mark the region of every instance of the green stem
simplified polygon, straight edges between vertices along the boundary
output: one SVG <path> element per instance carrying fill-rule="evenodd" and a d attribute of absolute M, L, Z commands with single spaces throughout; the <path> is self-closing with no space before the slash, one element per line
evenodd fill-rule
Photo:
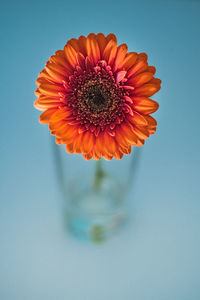
<path fill-rule="evenodd" d="M 104 171 L 103 172 L 102 161 L 101 159 L 97 161 L 96 164 L 95 174 L 94 183 L 94 188 L 97 190 L 99 190 L 101 186 L 102 180 L 105 176 L 106 175 Z"/>

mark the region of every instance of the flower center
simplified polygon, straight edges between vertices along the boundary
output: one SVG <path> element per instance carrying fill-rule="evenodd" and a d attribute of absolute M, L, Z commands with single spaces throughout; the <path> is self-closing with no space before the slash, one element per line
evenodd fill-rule
<path fill-rule="evenodd" d="M 111 70 L 111 68 L 100 61 L 95 67 L 88 70 L 79 70 L 75 71 L 73 75 L 69 79 L 68 85 L 71 90 L 70 97 L 68 97 L 67 106 L 71 108 L 75 119 L 82 125 L 86 127 L 95 126 L 95 127 L 100 126 L 101 130 L 104 130 L 107 125 L 114 124 L 118 124 L 122 122 L 125 118 L 125 114 L 123 110 L 124 102 L 124 95 L 127 95 L 129 93 L 123 87 L 123 82 L 117 83 L 114 75 Z"/>
<path fill-rule="evenodd" d="M 90 90 L 89 88 L 87 92 L 88 96 L 88 103 L 90 107 L 98 110 L 104 108 L 106 104 L 106 97 L 104 95 L 102 90 L 97 86 L 93 86 Z"/>
<path fill-rule="evenodd" d="M 91 93 L 89 96 L 90 101 L 91 99 L 91 105 L 93 104 L 94 106 L 99 107 L 103 105 L 104 105 L 105 101 L 106 101 L 104 97 L 102 95 L 100 91 L 96 92 L 98 93 Z"/>

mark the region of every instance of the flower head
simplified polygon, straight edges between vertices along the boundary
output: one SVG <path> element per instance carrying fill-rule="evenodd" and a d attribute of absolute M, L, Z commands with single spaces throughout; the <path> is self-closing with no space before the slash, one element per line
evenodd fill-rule
<path fill-rule="evenodd" d="M 81 36 L 77 39 L 74 38 L 68 41 L 63 50 L 58 50 L 49 60 L 36 81 L 38 88 L 35 93 L 38 98 L 33 105 L 39 110 L 44 111 L 40 117 L 40 122 L 44 124 L 48 124 L 52 135 L 56 135 L 56 144 L 65 144 L 67 152 L 72 153 L 82 153 L 85 159 L 89 159 L 93 158 L 97 160 L 103 157 L 108 160 L 113 158 L 120 159 L 126 154 L 131 153 L 131 146 L 140 146 L 144 144 L 144 140 L 156 131 L 156 120 L 149 115 L 158 109 L 158 103 L 149 98 L 160 89 L 161 80 L 154 77 L 156 68 L 147 64 L 147 55 L 144 53 L 128 52 L 128 48 L 126 44 L 117 45 L 117 40 L 115 34 L 110 34 L 106 37 L 101 33 L 97 34 L 91 33 L 87 37 Z"/>

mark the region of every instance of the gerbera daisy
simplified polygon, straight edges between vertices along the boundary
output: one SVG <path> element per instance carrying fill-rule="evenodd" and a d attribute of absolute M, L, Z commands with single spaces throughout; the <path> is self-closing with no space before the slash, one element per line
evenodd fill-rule
<path fill-rule="evenodd" d="M 154 77 L 156 68 L 148 65 L 146 53 L 129 52 L 126 44 L 117 45 L 117 39 L 113 33 L 105 37 L 102 33 L 97 34 L 91 33 L 87 37 L 81 36 L 77 39 L 73 38 L 67 42 L 63 50 L 58 50 L 49 60 L 36 81 L 38 88 L 35 93 L 38 98 L 34 104 L 37 109 L 43 111 L 39 119 L 41 124 L 48 124 L 52 135 L 56 135 L 56 144 L 65 144 L 67 152 L 82 154 L 85 159 L 93 158 L 97 160 L 103 157 L 108 160 L 113 158 L 120 159 L 126 154 L 130 154 L 132 146 L 141 146 L 148 137 L 156 131 L 156 120 L 149 115 L 158 109 L 158 103 L 149 98 L 160 89 L 161 80 Z"/>

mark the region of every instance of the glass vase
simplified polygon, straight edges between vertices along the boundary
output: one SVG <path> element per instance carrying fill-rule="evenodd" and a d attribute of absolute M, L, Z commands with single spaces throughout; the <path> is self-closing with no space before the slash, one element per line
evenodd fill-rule
<path fill-rule="evenodd" d="M 100 242 L 106 239 L 124 224 L 127 219 L 128 215 L 127 195 L 132 185 L 134 176 L 138 167 L 139 153 L 139 149 L 133 148 L 131 155 L 126 155 L 120 160 L 112 159 L 111 161 L 107 161 L 103 158 L 98 161 L 92 159 L 88 161 L 83 159 L 82 155 L 66 153 L 64 147 L 57 146 L 53 140 L 53 148 L 58 180 L 64 202 L 63 210 L 64 224 L 71 233 L 80 239 L 85 240 L 89 240 L 95 242 Z"/>

